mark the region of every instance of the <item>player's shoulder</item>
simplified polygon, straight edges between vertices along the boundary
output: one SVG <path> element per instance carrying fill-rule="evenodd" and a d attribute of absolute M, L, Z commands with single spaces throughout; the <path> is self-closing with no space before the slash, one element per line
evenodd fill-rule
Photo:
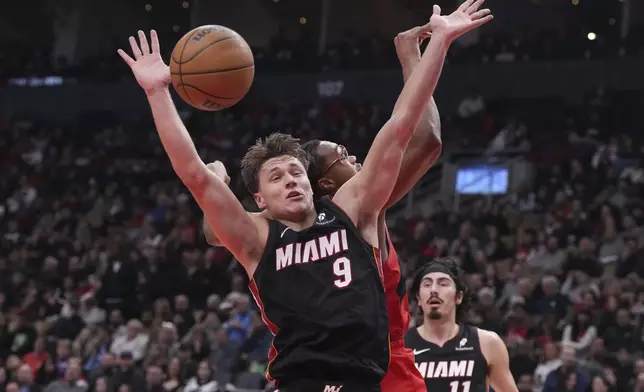
<path fill-rule="evenodd" d="M 507 348 L 504 341 L 502 339 L 497 333 L 489 330 L 482 329 L 477 327 L 472 327 L 476 329 L 478 335 L 480 347 L 483 354 L 488 362 L 489 363 L 495 362 L 495 359 L 504 352 L 505 352 L 507 356 Z"/>

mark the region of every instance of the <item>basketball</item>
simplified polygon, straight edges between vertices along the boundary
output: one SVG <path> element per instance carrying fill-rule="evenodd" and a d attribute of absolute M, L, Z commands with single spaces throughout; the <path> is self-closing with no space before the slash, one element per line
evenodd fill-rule
<path fill-rule="evenodd" d="M 187 103 L 198 109 L 208 111 L 218 111 L 232 106 L 240 101 L 246 95 L 253 81 L 255 68 L 253 54 L 248 44 L 238 33 L 226 27 L 217 25 L 207 25 L 193 29 L 182 37 L 173 49 L 170 64 L 172 83 L 179 96 Z"/>

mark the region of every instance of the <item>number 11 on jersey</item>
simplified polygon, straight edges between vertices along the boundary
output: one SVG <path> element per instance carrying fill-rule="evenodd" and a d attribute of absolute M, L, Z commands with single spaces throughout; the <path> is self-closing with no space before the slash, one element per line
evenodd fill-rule
<path fill-rule="evenodd" d="M 461 382 L 457 381 L 454 381 L 449 384 L 450 386 L 450 392 L 469 392 L 470 390 L 470 386 L 471 382 L 469 381 L 465 381 Z M 459 388 L 460 385 L 462 385 L 462 388 Z"/>

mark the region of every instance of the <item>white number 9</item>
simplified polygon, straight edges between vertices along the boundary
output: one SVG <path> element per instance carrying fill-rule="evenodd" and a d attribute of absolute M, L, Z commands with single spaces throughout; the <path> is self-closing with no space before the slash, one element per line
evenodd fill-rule
<path fill-rule="evenodd" d="M 333 266 L 333 270 L 334 274 L 339 278 L 334 281 L 335 286 L 339 288 L 346 288 L 350 284 L 352 280 L 352 276 L 350 260 L 345 257 L 340 257 L 334 261 Z"/>

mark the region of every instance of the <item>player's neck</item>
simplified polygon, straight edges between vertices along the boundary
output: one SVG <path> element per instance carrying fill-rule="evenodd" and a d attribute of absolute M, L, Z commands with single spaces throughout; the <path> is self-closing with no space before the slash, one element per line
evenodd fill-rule
<path fill-rule="evenodd" d="M 459 331 L 459 325 L 454 320 L 445 318 L 446 319 L 434 320 L 426 319 L 419 331 L 422 337 L 431 342 L 440 346 L 457 336 Z"/>
<path fill-rule="evenodd" d="M 302 216 L 302 219 L 295 220 L 277 219 L 279 222 L 293 230 L 300 231 L 308 228 L 314 225 L 317 214 L 314 208 L 310 213 L 308 213 L 304 216 Z"/>

